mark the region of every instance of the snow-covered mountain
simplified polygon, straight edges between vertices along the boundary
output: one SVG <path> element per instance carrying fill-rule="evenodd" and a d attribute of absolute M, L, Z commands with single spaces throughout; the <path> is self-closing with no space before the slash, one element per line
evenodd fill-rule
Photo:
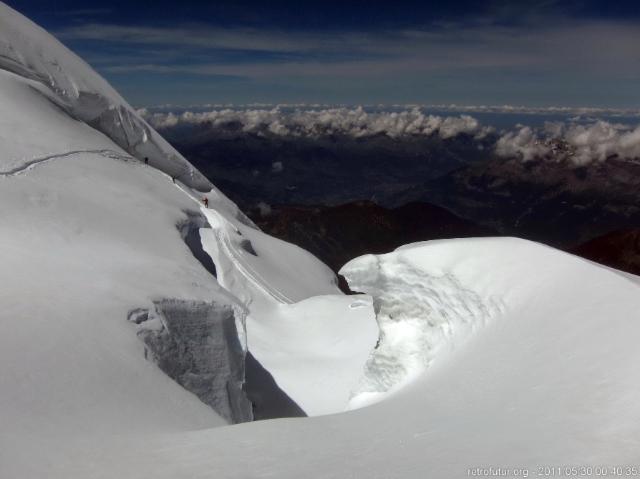
<path fill-rule="evenodd" d="M 242 391 L 246 346 L 273 379 L 307 414 L 343 411 L 378 335 L 371 300 L 347 298 L 339 292 L 333 272 L 307 252 L 259 232 L 241 212 L 137 115 L 127 103 L 87 65 L 41 29 L 5 5 L 0 6 L 0 136 L 2 144 L 0 180 L 3 318 L 2 353 L 4 363 L 13 365 L 2 378 L 7 406 L 0 410 L 6 430 L 14 436 L 21 428 L 14 421 L 64 430 L 81 423 L 96 431 L 158 429 L 208 426 L 251 419 L 252 410 Z M 316 373 L 296 374 L 295 367 L 310 361 Z M 175 385 L 152 362 L 189 391 Z M 191 393 L 213 408 L 217 415 Z"/>
<path fill-rule="evenodd" d="M 640 408 L 636 368 L 640 355 L 635 343 L 640 330 L 640 280 L 533 243 L 512 239 L 445 240 L 407 246 L 387 255 L 359 257 L 342 268 L 353 289 L 367 294 L 344 296 L 329 268 L 307 252 L 260 232 L 233 204 L 154 131 L 101 77 L 50 35 L 5 5 L 0 3 L 0 379 L 0 478 L 19 478 L 336 477 L 463 477 L 478 467 L 527 467 L 535 475 L 539 466 L 633 466 L 640 458 Z M 312 417 L 227 425 L 269 415 L 285 398 L 294 409 Z"/>

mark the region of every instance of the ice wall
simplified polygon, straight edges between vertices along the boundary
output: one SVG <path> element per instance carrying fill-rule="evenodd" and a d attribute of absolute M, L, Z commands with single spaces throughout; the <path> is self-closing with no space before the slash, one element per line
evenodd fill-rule
<path fill-rule="evenodd" d="M 212 302 L 173 300 L 156 301 L 154 310 L 139 309 L 130 313 L 129 320 L 139 325 L 137 334 L 144 343 L 147 359 L 154 361 L 161 370 L 212 408 L 231 423 L 247 422 L 253 420 L 251 404 L 245 395 L 243 388 L 245 373 L 245 358 L 246 350 L 239 340 L 234 309 L 229 305 Z"/>

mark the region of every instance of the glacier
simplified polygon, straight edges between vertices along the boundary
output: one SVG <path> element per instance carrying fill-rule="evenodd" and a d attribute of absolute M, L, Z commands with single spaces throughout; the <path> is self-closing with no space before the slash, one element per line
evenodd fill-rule
<path fill-rule="evenodd" d="M 635 464 L 640 450 L 640 411 L 636 366 L 640 359 L 636 342 L 640 329 L 640 279 L 534 243 L 511 238 L 444 240 L 408 245 L 388 254 L 355 258 L 341 270 L 358 295 L 342 295 L 331 270 L 304 250 L 259 232 L 240 210 L 156 133 L 105 80 L 45 31 L 0 2 L 0 365 L 0 478 L 291 477 L 460 477 L 481 466 L 526 469 L 533 476 L 541 466 Z M 252 419 L 247 364 L 270 390 L 284 414 L 312 416 L 230 424 Z"/>
<path fill-rule="evenodd" d="M 4 379 L 22 377 L 23 394 L 34 397 L 59 397 L 59 402 L 42 402 L 42 418 L 64 418 L 57 409 L 78 403 L 78 419 L 87 413 L 98 430 L 121 423 L 135 429 L 137 423 L 156 414 L 157 428 L 168 422 L 198 427 L 250 420 L 252 415 L 243 388 L 248 338 L 260 334 L 246 325 L 266 305 L 225 282 L 227 262 L 242 272 L 237 279 L 269 291 L 274 307 L 286 296 L 288 303 L 319 295 L 330 295 L 326 302 L 342 301 L 332 271 L 308 253 L 260 233 L 242 213 L 154 131 L 97 73 L 43 30 L 2 3 L 0 9 L 0 138 L 2 145 L 0 172 L 2 211 L 2 292 L 8 320 L 3 341 L 9 363 L 23 364 Z M 336 356 L 319 344 L 315 363 L 324 374 L 328 391 L 352 386 L 341 379 L 343 368 Z M 66 351 L 57 359 L 63 379 L 70 373 L 76 387 L 65 388 L 55 381 L 38 380 L 41 371 L 30 372 L 48 352 Z M 356 353 L 352 378 L 366 360 L 372 340 L 353 327 L 351 341 L 364 345 Z M 34 360 L 20 360 L 12 345 L 21 344 L 29 334 L 47 339 L 33 345 Z M 152 362 L 191 392 L 187 392 L 156 371 L 138 384 L 134 384 Z M 26 405 L 13 402 L 0 413 L 7 417 L 40 416 L 21 412 Z M 279 358 L 290 364 L 314 349 L 279 351 Z M 126 324 L 127 314 L 134 310 L 147 311 L 147 322 L 136 316 L 137 329 Z M 101 369 L 114 389 L 96 397 Z M 324 406 L 323 412 L 338 412 L 346 408 L 346 401 Z M 225 252 L 213 258 L 204 251 L 213 242 Z M 118 395 L 130 390 L 132 395 L 124 412 Z M 185 304 L 180 313 L 166 313 L 166 304 Z M 372 309 L 364 318 L 375 331 Z M 269 371 L 281 390 L 277 368 Z M 252 355 L 261 365 L 263 356 L 257 349 Z M 204 408 L 195 395 L 214 409 Z M 161 324 L 159 331 L 148 327 Z"/>

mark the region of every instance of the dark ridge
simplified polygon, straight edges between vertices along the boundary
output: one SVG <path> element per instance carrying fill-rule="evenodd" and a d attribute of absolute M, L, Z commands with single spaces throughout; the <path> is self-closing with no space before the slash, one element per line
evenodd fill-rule
<path fill-rule="evenodd" d="M 640 224 L 640 162 L 612 158 L 583 167 L 576 167 L 571 161 L 557 161 L 552 158 L 540 159 L 524 162 L 519 159 L 496 158 L 489 161 L 465 166 L 449 174 L 416 187 L 395 198 L 400 204 L 417 199 L 440 205 L 460 216 L 479 224 L 490 225 L 503 235 L 520 237 L 565 249 L 570 249 L 591 239 L 619 230 L 637 228 Z"/>
<path fill-rule="evenodd" d="M 495 231 L 463 219 L 443 208 L 422 202 L 415 202 L 396 208 L 391 209 L 380 206 L 370 201 L 359 201 L 336 206 L 297 206 L 293 205 L 273 206 L 270 215 L 261 215 L 259 210 L 253 210 L 249 214 L 259 227 L 267 233 L 295 244 L 311 252 L 337 272 L 347 261 L 364 254 L 378 254 L 390 252 L 399 246 L 414 242 L 435 239 L 497 235 Z"/>
<path fill-rule="evenodd" d="M 244 211 L 262 201 L 271 204 L 320 204 L 335 205 L 366 198 L 389 207 L 401 205 L 405 200 L 395 202 L 392 198 L 412 187 L 442 176 L 464 165 L 485 159 L 490 156 L 492 139 L 488 137 L 480 141 L 465 133 L 445 140 L 436 135 L 424 136 L 409 136 L 399 139 L 382 134 L 363 138 L 339 135 L 320 137 L 285 137 L 242 132 L 235 124 L 230 131 L 218 129 L 212 131 L 210 125 L 184 125 L 163 129 L 161 134 L 196 167 Z M 271 165 L 278 161 L 285 167 L 280 171 L 274 171 Z"/>
<path fill-rule="evenodd" d="M 640 228 L 635 228 L 616 231 L 593 239 L 570 250 L 572 253 L 595 262 L 623 271 L 637 275 L 640 275 Z"/>

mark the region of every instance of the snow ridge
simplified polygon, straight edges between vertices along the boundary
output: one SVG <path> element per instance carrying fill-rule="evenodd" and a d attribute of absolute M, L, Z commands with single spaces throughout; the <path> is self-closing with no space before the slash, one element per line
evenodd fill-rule
<path fill-rule="evenodd" d="M 501 313 L 504 308 L 499 298 L 482 298 L 478 293 L 467 287 L 451 272 L 435 274 L 420 269 L 402 257 L 366 255 L 351 261 L 340 270 L 353 290 L 365 292 L 373 296 L 380 335 L 378 344 L 367 362 L 363 379 L 352 397 L 351 407 L 360 407 L 376 401 L 400 389 L 421 375 L 442 352 L 443 348 L 450 347 Z"/>
<path fill-rule="evenodd" d="M 242 257 L 242 253 L 234 246 L 229 237 L 229 233 L 231 226 L 219 213 L 214 210 L 204 209 L 205 214 L 213 228 L 213 232 L 216 238 L 221 251 L 231 262 L 236 269 L 256 288 L 277 302 L 283 304 L 291 304 L 295 302 L 284 293 L 272 286 Z"/>

